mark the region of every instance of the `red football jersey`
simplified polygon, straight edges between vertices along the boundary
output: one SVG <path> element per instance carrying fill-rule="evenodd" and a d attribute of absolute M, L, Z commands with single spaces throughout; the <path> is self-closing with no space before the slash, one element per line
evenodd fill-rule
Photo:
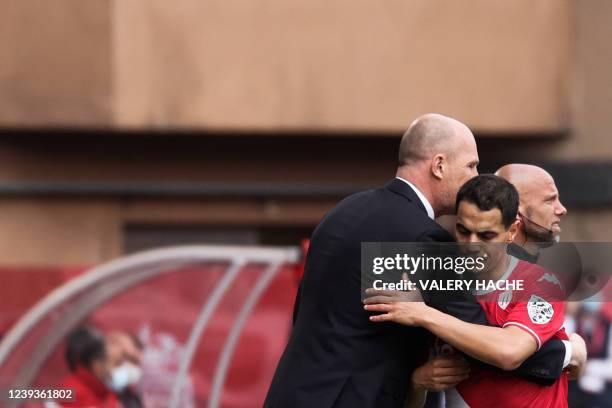
<path fill-rule="evenodd" d="M 58 401 L 59 405 L 64 408 L 74 407 L 83 408 L 121 408 L 122 406 L 117 396 L 90 371 L 82 366 L 78 366 L 75 370 L 60 383 L 60 388 L 74 391 L 73 399 L 69 401 Z"/>
<path fill-rule="evenodd" d="M 490 324 L 501 327 L 516 326 L 533 336 L 539 347 L 545 342 L 553 337 L 563 340 L 569 339 L 563 328 L 565 303 L 557 300 L 562 298 L 563 288 L 551 273 L 536 265 L 511 257 L 509 267 L 502 280 L 514 281 L 523 280 L 526 292 L 520 294 L 509 291 L 494 291 L 487 293 L 476 293 Z M 476 408 L 493 407 L 500 408 L 531 407 L 546 408 L 567 407 L 568 380 L 566 371 L 554 384 L 547 386 L 534 383 L 501 370 L 492 370 L 474 367 L 469 378 L 456 387 L 460 396 L 469 407 Z M 547 301 L 552 298 L 557 301 Z"/>

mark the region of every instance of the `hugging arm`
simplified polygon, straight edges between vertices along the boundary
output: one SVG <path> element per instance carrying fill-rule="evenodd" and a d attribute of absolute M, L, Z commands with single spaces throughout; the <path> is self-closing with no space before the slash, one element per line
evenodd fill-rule
<path fill-rule="evenodd" d="M 519 328 L 514 326 L 503 328 L 468 323 L 418 302 L 400 302 L 402 303 L 371 305 L 368 310 L 387 312 L 386 314 L 370 317 L 374 321 L 381 321 L 390 320 L 404 324 L 421 326 L 456 348 L 474 358 L 505 370 L 515 370 L 530 355 L 537 350 L 538 345 L 531 335 Z"/>
<path fill-rule="evenodd" d="M 366 299 L 366 303 L 379 303 L 383 298 L 383 304 L 366 306 L 372 311 L 388 311 L 390 307 L 427 308 L 416 312 L 413 310 L 409 312 L 410 316 L 418 315 L 421 319 L 425 316 L 432 317 L 431 321 L 409 324 L 422 326 L 458 349 L 480 361 L 507 370 L 514 370 L 515 374 L 531 381 L 543 383 L 552 383 L 560 377 L 568 359 L 566 354 L 572 355 L 570 348 L 560 340 L 554 339 L 547 341 L 538 349 L 539 343 L 530 334 L 515 326 L 503 328 L 490 326 L 482 308 L 476 301 L 462 300 L 452 300 L 436 305 L 439 311 L 420 302 L 405 302 L 407 292 L 384 291 L 383 295 L 376 296 Z M 401 316 L 400 310 L 393 316 Z M 392 317 L 390 320 L 402 323 Z"/>
<path fill-rule="evenodd" d="M 527 357 L 518 367 L 513 370 L 515 374 L 526 379 L 533 381 L 547 384 L 551 384 L 559 378 L 568 362 L 572 365 L 581 365 L 580 356 L 579 344 L 574 347 L 575 342 L 565 342 L 556 338 L 552 338 L 544 343 L 541 348 Z M 477 302 L 463 301 L 459 302 L 449 302 L 445 305 L 437 308 L 442 311 L 463 321 L 480 325 L 490 325 L 481 306 Z M 572 351 L 576 351 L 578 359 L 571 360 Z"/>
<path fill-rule="evenodd" d="M 570 368 L 574 367 L 577 372 L 583 368 L 585 363 L 582 358 L 582 346 L 579 341 L 575 339 L 570 343 L 553 338 L 543 343 L 537 351 L 529 355 L 519 366 L 514 369 L 514 374 L 531 381 L 542 383 L 551 384 L 560 377 L 569 360 Z M 428 298 L 428 293 L 422 293 L 426 303 L 435 308 L 462 321 L 479 325 L 490 326 L 484 311 L 479 303 L 471 296 L 458 296 L 451 299 L 447 297 L 438 301 Z M 428 231 L 419 238 L 421 242 L 448 242 L 448 238 L 438 231 Z M 571 355 L 573 350 L 577 356 Z"/>
<path fill-rule="evenodd" d="M 508 371 L 514 370 L 524 363 L 524 361 L 538 349 L 539 345 L 546 341 L 555 330 L 559 323 L 547 325 L 548 329 L 539 328 L 535 331 L 526 326 L 511 320 L 506 323 L 503 328 L 468 323 L 430 307 L 421 302 L 381 302 L 378 295 L 377 300 L 365 306 L 366 310 L 376 312 L 384 312 L 384 314 L 371 316 L 370 319 L 375 322 L 391 321 L 411 326 L 420 326 L 428 330 L 443 340 L 472 357 L 484 362 Z M 566 354 L 557 352 L 564 359 Z M 520 308 L 516 308 L 518 312 L 522 312 Z"/>

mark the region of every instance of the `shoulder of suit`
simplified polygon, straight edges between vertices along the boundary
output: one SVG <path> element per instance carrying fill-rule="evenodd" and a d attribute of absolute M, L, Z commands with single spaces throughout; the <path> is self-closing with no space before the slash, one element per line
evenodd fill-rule
<path fill-rule="evenodd" d="M 426 230 L 422 235 L 419 240 L 420 241 L 447 242 L 453 242 L 455 241 L 452 235 L 433 220 L 429 219 L 431 222 L 431 227 Z"/>

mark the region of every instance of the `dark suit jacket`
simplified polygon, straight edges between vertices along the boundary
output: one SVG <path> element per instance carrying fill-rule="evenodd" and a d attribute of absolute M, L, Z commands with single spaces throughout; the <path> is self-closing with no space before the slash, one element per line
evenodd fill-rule
<path fill-rule="evenodd" d="M 398 242 L 451 241 L 452 237 L 428 216 L 424 207 L 414 191 L 403 181 L 395 179 L 383 187 L 355 194 L 343 200 L 325 216 L 313 233 L 297 300 L 294 326 L 288 343 L 279 363 L 264 404 L 265 408 L 354 408 L 361 407 L 382 408 L 401 407 L 405 399 L 412 371 L 428 358 L 429 333 L 420 328 L 406 327 L 391 323 L 371 324 L 361 302 L 361 242 Z M 449 312 L 465 320 L 485 323 L 484 312 L 478 307 L 453 307 Z"/>

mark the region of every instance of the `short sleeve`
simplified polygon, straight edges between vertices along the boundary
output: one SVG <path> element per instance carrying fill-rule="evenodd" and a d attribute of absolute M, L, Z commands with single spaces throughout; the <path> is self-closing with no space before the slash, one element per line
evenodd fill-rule
<path fill-rule="evenodd" d="M 516 326 L 524 330 L 533 336 L 538 344 L 538 349 L 547 341 L 551 338 L 562 328 L 564 321 L 565 304 L 562 302 L 554 301 L 550 302 L 546 300 L 542 294 L 532 294 L 527 302 L 517 302 L 512 309 L 507 317 L 505 322 L 502 327 L 512 326 Z"/>

